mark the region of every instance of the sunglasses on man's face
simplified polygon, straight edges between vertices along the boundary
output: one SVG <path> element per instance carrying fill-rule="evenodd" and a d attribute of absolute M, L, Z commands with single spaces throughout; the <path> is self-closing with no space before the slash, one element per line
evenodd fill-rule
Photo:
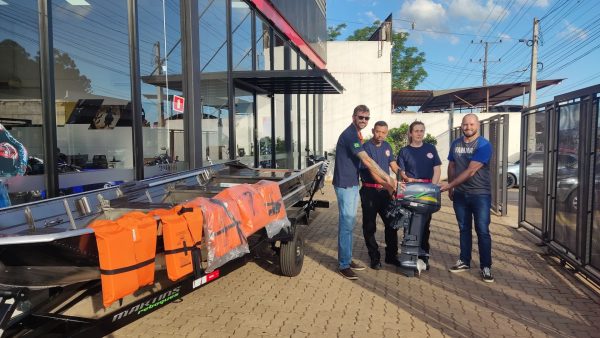
<path fill-rule="evenodd" d="M 363 120 L 369 121 L 370 117 L 368 116 L 363 116 L 357 115 L 356 117 L 358 118 L 356 119 Z"/>

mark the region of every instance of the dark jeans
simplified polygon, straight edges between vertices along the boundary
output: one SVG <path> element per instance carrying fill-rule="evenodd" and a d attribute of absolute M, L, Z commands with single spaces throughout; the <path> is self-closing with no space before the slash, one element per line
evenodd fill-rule
<path fill-rule="evenodd" d="M 454 191 L 453 200 L 453 205 L 460 232 L 460 260 L 469 266 L 471 261 L 472 239 L 472 225 L 474 220 L 476 233 L 478 238 L 478 244 L 480 260 L 480 268 L 491 267 L 492 263 L 491 252 L 491 238 L 489 230 L 491 201 L 491 195 L 485 195 L 477 194 L 477 195 Z"/>
<path fill-rule="evenodd" d="M 391 200 L 389 193 L 385 190 L 366 187 L 360 189 L 361 202 L 363 217 L 363 234 L 368 252 L 371 261 L 380 261 L 380 255 L 377 242 L 375 238 L 376 226 L 376 219 L 378 214 L 383 220 L 385 227 L 384 233 L 386 246 L 385 250 L 386 258 L 396 259 L 398 250 L 398 239 L 397 230 L 391 229 L 390 224 L 391 220 L 386 217 L 386 211 Z"/>

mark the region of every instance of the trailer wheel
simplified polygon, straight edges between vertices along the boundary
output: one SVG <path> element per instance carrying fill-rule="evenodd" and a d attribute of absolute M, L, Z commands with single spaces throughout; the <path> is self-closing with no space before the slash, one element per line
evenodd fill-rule
<path fill-rule="evenodd" d="M 280 267 L 282 275 L 286 276 L 291 277 L 297 276 L 301 271 L 303 265 L 304 253 L 304 241 L 303 237 L 298 229 L 296 229 L 293 240 L 286 242 L 281 242 L 280 255 Z"/>

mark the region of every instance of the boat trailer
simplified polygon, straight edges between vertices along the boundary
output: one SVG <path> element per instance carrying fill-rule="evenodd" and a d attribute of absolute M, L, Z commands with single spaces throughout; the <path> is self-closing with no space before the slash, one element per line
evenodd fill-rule
<path fill-rule="evenodd" d="M 309 223 L 311 212 L 319 207 L 329 207 L 329 202 L 314 199 L 316 192 L 323 187 L 328 161 L 321 157 L 314 165 L 302 170 L 254 169 L 235 161 L 212 165 L 198 169 L 127 183 L 117 186 L 0 209 L 0 336 L 35 337 L 41 336 L 72 337 L 93 337 L 106 335 L 188 294 L 245 264 L 249 254 L 233 260 L 213 270 L 207 270 L 205 240 L 201 240 L 199 260 L 194 261 L 193 273 L 174 282 L 167 278 L 162 241 L 157 239 L 154 284 L 142 288 L 107 307 L 103 307 L 98 251 L 94 231 L 87 226 L 96 220 L 112 220 L 127 212 L 169 208 L 199 197 L 211 198 L 227 188 L 241 184 L 253 184 L 263 180 L 278 182 L 290 226 L 284 227 L 275 235 L 270 236 L 264 228 L 247 237 L 251 254 L 278 263 L 281 275 L 293 277 L 301 272 L 304 256 L 304 241 L 303 230 Z"/>

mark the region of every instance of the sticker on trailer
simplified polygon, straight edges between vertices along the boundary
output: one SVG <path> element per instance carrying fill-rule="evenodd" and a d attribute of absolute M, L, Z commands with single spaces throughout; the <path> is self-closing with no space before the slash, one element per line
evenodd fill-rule
<path fill-rule="evenodd" d="M 193 281 L 193 287 L 194 289 L 199 287 L 216 279 L 219 277 L 219 270 L 216 270 L 203 276 Z"/>

